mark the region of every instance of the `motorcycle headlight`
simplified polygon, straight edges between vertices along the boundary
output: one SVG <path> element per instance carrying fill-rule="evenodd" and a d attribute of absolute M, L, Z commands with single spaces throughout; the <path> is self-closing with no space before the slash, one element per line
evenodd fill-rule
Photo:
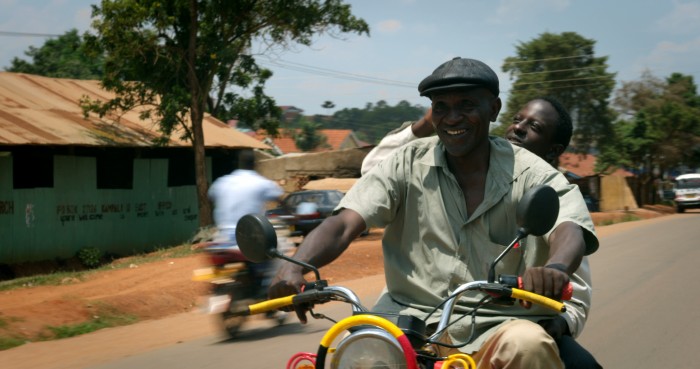
<path fill-rule="evenodd" d="M 382 329 L 374 328 L 363 328 L 352 333 L 339 342 L 331 361 L 331 369 L 389 369 L 406 368 L 406 359 L 399 343 L 392 335 Z"/>

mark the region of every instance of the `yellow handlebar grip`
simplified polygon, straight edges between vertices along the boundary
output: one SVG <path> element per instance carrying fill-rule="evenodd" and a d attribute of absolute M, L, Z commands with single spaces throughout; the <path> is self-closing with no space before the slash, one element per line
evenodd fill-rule
<path fill-rule="evenodd" d="M 283 307 L 292 305 L 292 299 L 297 295 L 292 295 L 284 297 L 265 301 L 259 303 L 253 304 L 249 306 L 250 315 L 258 314 L 263 313 Z"/>
<path fill-rule="evenodd" d="M 512 293 L 510 297 L 527 301 L 544 306 L 557 311 L 562 312 L 566 312 L 566 306 L 561 302 L 551 299 L 547 297 L 523 290 L 515 288 L 512 288 Z"/>

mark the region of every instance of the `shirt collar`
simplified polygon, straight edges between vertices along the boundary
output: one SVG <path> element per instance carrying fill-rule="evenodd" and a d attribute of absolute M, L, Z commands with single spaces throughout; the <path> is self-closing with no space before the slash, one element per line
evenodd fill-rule
<path fill-rule="evenodd" d="M 514 146 L 509 142 L 502 138 L 494 136 L 489 136 L 490 146 L 489 181 L 494 181 L 505 184 L 508 184 L 517 179 L 528 167 L 516 162 L 515 157 L 522 148 Z M 433 137 L 434 144 L 431 149 L 423 157 L 418 160 L 420 164 L 429 166 L 440 167 L 449 172 L 449 168 L 446 159 L 446 154 L 444 146 L 438 137 Z"/>
<path fill-rule="evenodd" d="M 529 166 L 521 160 L 515 160 L 516 156 L 519 156 L 519 151 L 524 149 L 513 145 L 505 139 L 493 136 L 489 136 L 490 148 L 490 157 L 489 170 L 487 176 L 484 200 L 476 210 L 474 214 L 470 214 L 470 219 L 473 219 L 492 207 L 510 190 L 512 182 L 517 180 L 527 169 Z M 435 137 L 433 147 L 417 162 L 424 165 L 441 168 L 443 172 L 450 177 L 454 178 L 448 167 L 444 145 L 440 142 L 439 138 Z"/>

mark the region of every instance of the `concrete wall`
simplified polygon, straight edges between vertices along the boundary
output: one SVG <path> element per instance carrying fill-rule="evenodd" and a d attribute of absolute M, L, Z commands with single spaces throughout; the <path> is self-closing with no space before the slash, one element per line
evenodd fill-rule
<path fill-rule="evenodd" d="M 630 188 L 625 177 L 621 176 L 601 176 L 601 193 L 599 205 L 601 211 L 606 212 L 604 211 L 624 210 L 637 209 L 638 205 Z"/>
<path fill-rule="evenodd" d="M 362 161 L 371 148 L 358 148 L 328 152 L 297 154 L 290 154 L 277 158 L 260 160 L 257 164 L 257 169 L 260 174 L 281 184 L 286 191 L 290 192 L 299 190 L 310 180 L 322 179 L 331 177 L 338 178 L 359 178 Z"/>
<path fill-rule="evenodd" d="M 198 228 L 198 209 L 195 186 L 168 187 L 168 158 L 134 158 L 133 189 L 96 189 L 96 158 L 83 156 L 54 155 L 54 187 L 17 189 L 13 188 L 13 161 L 11 156 L 0 157 L 0 250 L 0 264 L 12 264 L 72 257 L 83 247 L 97 247 L 106 252 L 122 255 L 126 255 L 179 244 L 187 241 Z"/>

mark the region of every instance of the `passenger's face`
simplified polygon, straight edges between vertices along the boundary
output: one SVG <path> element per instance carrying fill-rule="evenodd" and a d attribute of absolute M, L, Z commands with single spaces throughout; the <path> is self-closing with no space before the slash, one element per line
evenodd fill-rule
<path fill-rule="evenodd" d="M 548 102 L 544 100 L 532 100 L 522 107 L 520 111 L 515 115 L 511 124 L 506 131 L 506 139 L 515 145 L 523 147 L 541 157 L 546 161 L 550 161 L 561 153 L 556 146 L 561 147 L 562 145 L 553 143 L 554 137 L 556 132 L 559 116 L 554 107 Z"/>
<path fill-rule="evenodd" d="M 447 91 L 432 96 L 432 122 L 438 136 L 443 143 L 449 155 L 457 157 L 466 156 L 476 149 L 488 143 L 489 126 L 491 121 L 495 121 L 501 106 L 498 98 L 493 96 L 489 91 L 483 88 L 473 88 Z"/>

